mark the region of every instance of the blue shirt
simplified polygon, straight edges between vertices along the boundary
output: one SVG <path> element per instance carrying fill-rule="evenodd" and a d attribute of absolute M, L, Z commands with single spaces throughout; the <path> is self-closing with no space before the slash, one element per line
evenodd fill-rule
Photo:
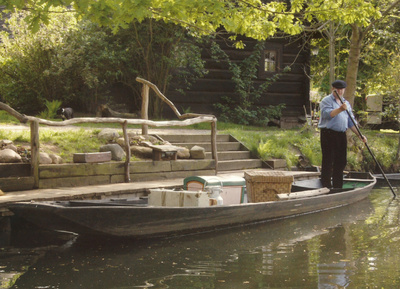
<path fill-rule="evenodd" d="M 339 114 L 332 118 L 330 114 L 333 110 L 338 108 L 342 105 L 337 103 L 335 98 L 333 94 L 331 94 L 322 99 L 320 106 L 320 120 L 317 128 L 325 128 L 340 132 L 344 132 L 348 129 L 354 126 L 354 124 L 349 115 L 355 120 L 349 101 L 344 100 L 347 106 L 347 110 L 349 114 L 345 111 L 340 112 Z"/>

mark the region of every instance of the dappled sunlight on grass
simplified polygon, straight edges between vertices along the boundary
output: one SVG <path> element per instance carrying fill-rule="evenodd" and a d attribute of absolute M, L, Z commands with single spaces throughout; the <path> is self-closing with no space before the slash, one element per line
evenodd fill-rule
<path fill-rule="evenodd" d="M 4 129 L 0 129 L 0 139 L 5 139 L 10 140 L 14 142 L 30 142 L 30 131 L 28 130 L 16 130 Z"/>
<path fill-rule="evenodd" d="M 396 131 L 391 129 L 381 129 L 380 132 L 385 133 L 394 133 L 398 134 L 399 132 L 400 131 Z"/>

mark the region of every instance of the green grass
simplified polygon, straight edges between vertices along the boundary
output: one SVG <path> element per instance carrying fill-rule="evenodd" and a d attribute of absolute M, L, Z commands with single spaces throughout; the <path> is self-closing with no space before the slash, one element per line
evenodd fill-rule
<path fill-rule="evenodd" d="M 244 127 L 234 129 L 228 129 L 224 131 L 231 134 L 243 143 L 254 153 L 264 160 L 271 158 L 281 158 L 286 160 L 288 167 L 297 166 L 300 155 L 304 157 L 314 166 L 320 166 L 322 161 L 322 156 L 320 146 L 319 134 L 316 129 L 305 127 L 298 129 L 283 130 L 278 128 L 266 128 L 255 131 L 253 127 L 248 130 Z M 400 161 L 396 158 L 397 150 L 399 146 L 399 133 L 394 131 L 381 131 L 362 129 L 362 133 L 367 136 L 368 141 L 368 145 L 385 172 L 400 172 Z M 374 160 L 364 144 L 362 143 L 351 133 L 351 138 L 348 149 L 348 160 L 346 169 L 360 171 L 376 171 L 376 164 Z"/>
<path fill-rule="evenodd" d="M 12 116 L 8 113 L 6 111 L 0 110 L 0 123 L 5 124 L 19 124 L 19 122 L 16 118 Z"/>
<path fill-rule="evenodd" d="M 48 129 L 39 129 L 40 150 L 49 153 L 55 153 L 62 157 L 65 162 L 71 162 L 72 160 L 73 153 L 80 152 L 80 153 L 87 152 L 95 152 L 99 151 L 99 147 L 105 143 L 97 138 L 97 134 L 99 130 L 87 130 L 83 129 L 73 130 L 60 130 L 60 131 Z M 30 130 L 20 130 L 0 129 L 0 139 L 4 139 L 11 140 L 17 146 L 22 146 L 28 148 L 30 147 Z"/>

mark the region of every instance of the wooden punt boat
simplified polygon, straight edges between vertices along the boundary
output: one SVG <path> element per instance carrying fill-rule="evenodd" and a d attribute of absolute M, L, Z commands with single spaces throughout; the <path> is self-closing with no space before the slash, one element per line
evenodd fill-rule
<path fill-rule="evenodd" d="M 388 173 L 390 174 L 385 174 L 385 175 L 389 182 L 394 182 L 392 183 L 398 184 L 400 181 L 400 173 Z M 378 183 L 386 184 L 386 181 L 383 175 L 381 174 L 374 174 L 373 176 L 376 178 Z"/>
<path fill-rule="evenodd" d="M 72 232 L 80 235 L 93 236 L 103 235 L 108 236 L 142 238 L 162 237 L 173 235 L 180 235 L 237 226 L 321 211 L 348 205 L 366 198 L 376 183 L 376 179 L 370 174 L 359 174 L 355 177 L 345 178 L 343 189 L 322 190 L 319 179 L 294 182 L 291 188 L 291 192 L 284 200 L 226 205 L 218 205 L 203 207 L 177 207 L 155 206 L 148 205 L 148 198 L 95 200 L 91 201 L 55 201 L 23 202 L 10 204 L 9 208 L 15 215 L 46 229 Z"/>

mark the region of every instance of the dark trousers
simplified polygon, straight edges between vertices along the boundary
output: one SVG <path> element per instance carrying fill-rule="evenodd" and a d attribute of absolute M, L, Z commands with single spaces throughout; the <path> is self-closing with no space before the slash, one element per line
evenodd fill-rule
<path fill-rule="evenodd" d="M 322 155 L 321 180 L 322 186 L 330 188 L 333 184 L 333 188 L 342 188 L 343 184 L 343 171 L 346 165 L 347 161 L 347 138 L 345 132 L 337 132 L 332 130 L 326 129 L 321 129 L 320 139 L 321 143 Z M 333 183 L 331 183 L 331 178 Z"/>

